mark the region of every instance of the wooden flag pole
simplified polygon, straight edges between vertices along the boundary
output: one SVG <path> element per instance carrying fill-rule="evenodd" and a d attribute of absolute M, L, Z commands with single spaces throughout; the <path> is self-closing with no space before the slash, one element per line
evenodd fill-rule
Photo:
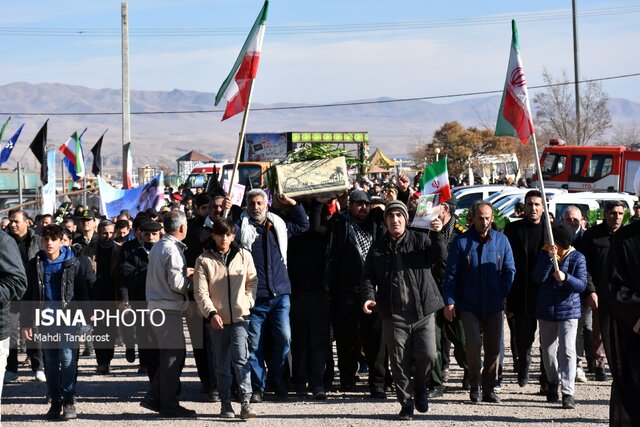
<path fill-rule="evenodd" d="M 550 216 L 548 210 L 547 200 L 545 192 L 543 178 L 540 163 L 540 161 L 535 133 L 532 133 L 532 139 L 534 150 L 535 163 L 536 169 L 539 179 L 540 191 L 542 195 L 543 203 L 546 215 L 543 212 L 543 217 L 545 217 L 545 227 L 547 231 L 550 245 L 555 245 L 551 227 L 551 223 Z M 554 258 L 552 260 L 554 267 L 555 271 L 559 271 L 558 259 Z"/>
<path fill-rule="evenodd" d="M 247 99 L 246 107 L 244 112 L 243 117 L 235 159 L 230 181 L 229 182 L 229 186 L 228 197 L 231 198 L 234 180 L 236 175 L 240 159 L 241 152 L 247 124 L 252 94 L 254 79 L 249 82 L 249 89 Z M 229 213 L 230 209 L 226 209 L 223 213 L 223 217 L 227 217 Z"/>

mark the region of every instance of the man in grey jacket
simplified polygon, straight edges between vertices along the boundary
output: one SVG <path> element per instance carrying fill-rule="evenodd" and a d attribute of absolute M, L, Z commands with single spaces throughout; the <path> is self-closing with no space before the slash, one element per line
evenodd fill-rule
<path fill-rule="evenodd" d="M 185 361 L 186 352 L 182 314 L 188 307 L 187 293 L 191 286 L 191 278 L 194 268 L 187 268 L 184 254 L 185 246 L 181 241 L 185 238 L 187 231 L 187 219 L 184 212 L 176 209 L 169 212 L 163 218 L 163 223 L 166 234 L 150 251 L 146 285 L 146 296 L 152 320 L 152 329 L 158 343 L 158 367 L 149 391 L 141 403 L 141 407 L 158 412 L 162 416 L 170 418 L 195 417 L 195 411 L 182 407 L 178 399 L 180 387 L 180 374 Z M 163 312 L 164 322 L 159 321 L 162 316 L 154 315 L 158 312 Z"/>

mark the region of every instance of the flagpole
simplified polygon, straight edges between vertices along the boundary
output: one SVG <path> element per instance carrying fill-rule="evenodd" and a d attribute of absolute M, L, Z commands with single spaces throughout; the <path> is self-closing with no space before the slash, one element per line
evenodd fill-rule
<path fill-rule="evenodd" d="M 534 150 L 535 164 L 537 173 L 539 177 L 539 181 L 541 196 L 542 194 L 543 204 L 546 212 L 546 216 L 543 212 L 543 216 L 545 219 L 545 227 L 547 231 L 550 245 L 555 245 L 554 240 L 551 228 L 551 223 L 550 216 L 548 210 L 547 200 L 545 192 L 543 178 L 540 164 L 540 160 L 539 155 L 535 133 L 532 133 L 532 139 Z M 559 271 L 558 260 L 554 257 L 552 260 L 555 271 Z"/>
<path fill-rule="evenodd" d="M 252 94 L 254 79 L 250 79 L 249 88 L 247 99 L 246 107 L 244 112 L 243 117 L 241 128 L 239 136 L 239 141 L 237 147 L 232 173 L 229 185 L 228 197 L 231 198 L 232 188 L 233 190 L 233 184 L 238 167 L 244 138 L 248 119 Z M 225 209 L 225 210 L 222 216 L 226 218 L 228 216 L 230 209 Z"/>

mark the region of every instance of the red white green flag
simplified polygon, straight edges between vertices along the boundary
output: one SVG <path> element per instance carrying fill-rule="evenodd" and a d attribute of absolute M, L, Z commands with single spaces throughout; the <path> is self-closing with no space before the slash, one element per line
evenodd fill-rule
<path fill-rule="evenodd" d="M 442 159 L 432 164 L 426 166 L 421 180 L 420 187 L 421 193 L 422 195 L 435 194 L 439 194 L 440 198 L 439 203 L 444 203 L 451 198 L 451 192 L 448 175 L 447 164 L 447 157 L 443 157 Z"/>
<path fill-rule="evenodd" d="M 256 20 L 253 25 L 249 34 L 231 71 L 216 94 L 215 105 L 217 106 L 222 98 L 227 99 L 227 106 L 222 121 L 223 121 L 243 111 L 247 108 L 247 102 L 252 81 L 256 76 L 265 32 L 268 7 L 268 0 L 264 4 Z"/>
<path fill-rule="evenodd" d="M 509 136 L 518 137 L 525 145 L 534 131 L 529 99 L 524 70 L 520 54 L 520 49 L 517 29 L 515 20 L 512 20 L 512 40 L 508 68 L 503 95 L 498 116 L 495 133 L 496 136 Z"/>

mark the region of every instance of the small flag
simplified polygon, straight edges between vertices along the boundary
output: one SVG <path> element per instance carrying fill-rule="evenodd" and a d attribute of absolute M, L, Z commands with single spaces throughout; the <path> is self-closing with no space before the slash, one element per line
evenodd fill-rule
<path fill-rule="evenodd" d="M 439 203 L 444 203 L 451 198 L 451 192 L 448 175 L 447 164 L 447 158 L 446 156 L 434 163 L 426 166 L 421 180 L 420 187 L 421 195 L 436 194 L 440 195 Z"/>
<path fill-rule="evenodd" d="M 100 175 L 101 169 L 100 171 L 101 157 L 101 148 L 103 140 L 104 134 L 103 134 L 92 148 L 91 152 L 93 155 L 92 173 L 96 176 Z"/>
<path fill-rule="evenodd" d="M 222 120 L 223 121 L 243 111 L 247 108 L 247 103 L 250 87 L 253 80 L 256 76 L 265 32 L 268 7 L 268 0 L 264 4 L 235 62 L 231 71 L 216 94 L 215 105 L 217 106 L 222 98 L 227 99 L 227 105 Z"/>
<path fill-rule="evenodd" d="M 31 150 L 41 165 L 41 172 L 40 176 L 41 180 L 43 186 L 48 183 L 48 171 L 47 160 L 45 151 L 47 140 L 47 127 L 48 119 L 39 131 L 30 145 Z"/>
<path fill-rule="evenodd" d="M 512 40 L 508 68 L 503 95 L 498 116 L 495 133 L 496 136 L 509 136 L 518 137 L 524 145 L 525 144 L 534 133 L 534 129 L 528 93 L 523 65 L 520 55 L 520 50 L 518 34 L 515 20 L 512 20 Z"/>
<path fill-rule="evenodd" d="M 84 156 L 81 144 L 81 137 L 78 136 L 77 132 L 74 132 L 66 142 L 58 148 L 64 155 L 64 162 L 74 182 L 76 182 L 85 176 Z"/>
<path fill-rule="evenodd" d="M 0 166 L 6 162 L 7 162 L 18 139 L 25 124 L 22 124 L 10 139 L 9 139 L 7 143 L 0 152 Z"/>
<path fill-rule="evenodd" d="M 125 171 L 125 175 L 123 178 L 123 189 L 131 189 L 133 184 L 132 183 L 132 161 L 131 142 L 125 144 L 126 154 L 125 164 L 126 166 Z"/>

